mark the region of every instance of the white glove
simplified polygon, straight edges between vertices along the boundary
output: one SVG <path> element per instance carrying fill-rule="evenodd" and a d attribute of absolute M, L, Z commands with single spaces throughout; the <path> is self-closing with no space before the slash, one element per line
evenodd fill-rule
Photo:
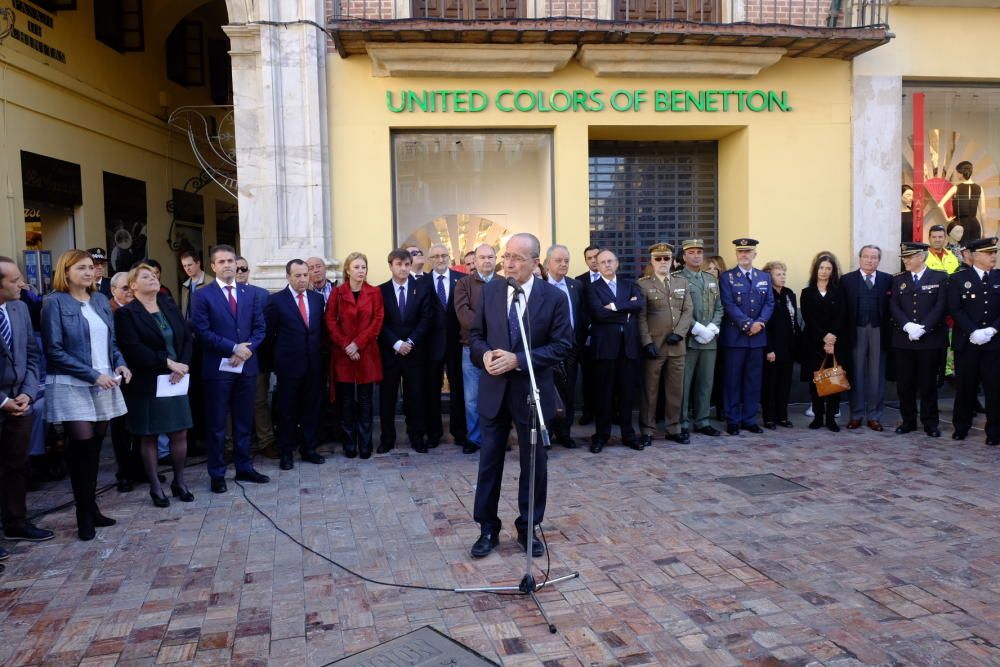
<path fill-rule="evenodd" d="M 910 340 L 913 341 L 918 340 L 925 332 L 925 328 L 921 325 L 914 322 L 905 323 L 902 328 L 907 333 Z"/>
<path fill-rule="evenodd" d="M 916 329 L 913 335 L 913 340 L 917 340 L 921 337 L 926 333 L 926 329 L 924 325 L 916 324 Z"/>
<path fill-rule="evenodd" d="M 690 330 L 693 335 L 697 338 L 705 336 L 706 334 L 711 335 L 709 329 L 697 322 L 694 322 Z"/>
<path fill-rule="evenodd" d="M 715 336 L 719 335 L 720 331 L 719 327 L 714 323 L 710 323 L 705 327 L 708 329 L 712 332 L 713 336 Z"/>
<path fill-rule="evenodd" d="M 972 332 L 969 339 L 972 344 L 977 345 L 982 345 L 990 341 L 996 333 L 996 330 L 992 328 L 984 328 Z"/>
<path fill-rule="evenodd" d="M 714 335 L 709 332 L 705 335 L 701 336 L 695 336 L 696 341 L 702 344 L 708 344 L 714 339 Z"/>

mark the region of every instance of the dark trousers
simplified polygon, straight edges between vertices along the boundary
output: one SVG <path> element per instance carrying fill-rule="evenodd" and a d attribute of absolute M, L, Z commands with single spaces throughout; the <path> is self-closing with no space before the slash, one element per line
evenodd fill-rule
<path fill-rule="evenodd" d="M 23 528 L 26 520 L 26 484 L 27 476 L 25 468 L 27 462 L 30 438 L 35 417 L 34 410 L 27 414 L 19 417 L 3 413 L 0 417 L 0 510 L 4 529 L 17 531 Z"/>
<path fill-rule="evenodd" d="M 291 455 L 298 441 L 301 455 L 314 454 L 319 442 L 318 434 L 321 410 L 325 388 L 324 374 L 314 369 L 302 377 L 288 377 L 278 373 L 275 399 L 278 418 L 278 427 L 277 440 L 279 451 L 285 455 Z"/>
<path fill-rule="evenodd" d="M 424 366 L 414 363 L 402 364 L 391 358 L 383 357 L 383 379 L 379 386 L 380 430 L 380 444 L 384 446 L 394 446 L 396 440 L 395 419 L 397 397 L 401 386 L 403 391 L 403 402 L 407 433 L 412 445 L 422 444 L 426 433 L 423 411 L 424 406 L 421 394 L 427 390 L 424 384 Z"/>
<path fill-rule="evenodd" d="M 822 420 L 828 423 L 833 422 L 841 400 L 842 394 L 838 393 L 823 397 L 818 396 L 815 382 L 809 381 L 811 402 L 814 414 L 814 420 Z"/>
<path fill-rule="evenodd" d="M 516 405 L 523 414 L 526 395 L 514 396 L 508 387 L 498 414 L 492 418 L 481 416 L 480 424 L 483 437 L 480 452 L 479 466 L 473 517 L 483 530 L 491 529 L 498 534 L 503 524 L 498 517 L 498 509 L 507 443 Z M 516 528 L 524 534 L 528 529 L 529 482 L 531 457 L 530 432 L 528 423 L 514 422 L 518 438 L 520 471 L 518 490 L 518 501 L 519 515 L 515 522 Z M 534 510 L 532 525 L 540 524 L 544 516 L 547 494 L 547 451 L 540 443 L 536 446 Z"/>
<path fill-rule="evenodd" d="M 336 392 L 338 401 L 341 411 L 345 450 L 358 449 L 362 451 L 370 451 L 372 446 L 373 401 L 374 383 L 357 384 L 337 383 Z"/>
<path fill-rule="evenodd" d="M 630 442 L 636 439 L 632 416 L 635 390 L 639 382 L 639 361 L 620 358 L 613 360 L 598 360 L 594 362 L 598 385 L 596 396 L 595 414 L 596 430 L 595 437 L 600 440 L 607 440 L 610 436 L 613 417 L 616 409 L 620 419 L 620 431 L 623 442 Z"/>
<path fill-rule="evenodd" d="M 596 361 L 592 359 L 589 348 L 583 348 L 579 357 L 580 373 L 582 377 L 582 416 L 594 418 L 596 411 L 598 384 L 596 368 Z"/>
<path fill-rule="evenodd" d="M 138 456 L 133 446 L 133 437 L 127 428 L 127 416 L 123 415 L 110 420 L 109 426 L 114 455 L 117 468 L 116 477 L 117 481 L 143 479 L 135 473 L 137 469 L 135 465 Z"/>
<path fill-rule="evenodd" d="M 764 355 L 764 348 L 739 348 L 731 347 L 724 350 L 724 386 L 723 395 L 726 423 L 741 426 L 749 426 L 756 425 L 756 418 L 760 403 L 761 380 Z"/>
<path fill-rule="evenodd" d="M 940 353 L 940 349 L 911 350 L 894 348 L 893 352 L 895 358 L 897 391 L 903 425 L 915 427 L 917 423 L 917 400 L 919 395 L 919 415 L 924 428 L 936 428 L 939 424 L 936 380 Z"/>
<path fill-rule="evenodd" d="M 997 373 L 1000 362 L 1000 350 L 985 350 L 978 346 L 968 344 L 963 350 L 954 352 L 956 387 L 953 412 L 953 424 L 956 433 L 967 434 L 973 421 L 978 394 L 979 383 L 982 382 L 985 395 L 986 422 L 985 429 L 987 438 L 994 441 L 1000 439 L 1000 377 Z"/>
<path fill-rule="evenodd" d="M 449 405 L 449 430 L 456 444 L 463 444 L 467 438 L 465 411 L 463 400 L 464 393 L 463 384 L 461 346 L 454 350 L 448 350 L 443 361 L 430 361 L 427 367 L 427 383 L 425 408 L 427 439 L 430 443 L 439 442 L 443 435 L 442 408 L 441 410 L 443 381 L 446 371 L 450 388 Z"/>
<path fill-rule="evenodd" d="M 557 440 L 567 440 L 570 436 L 570 430 L 573 422 L 575 409 L 575 391 L 577 379 L 577 352 L 575 347 L 563 363 L 565 374 L 555 373 L 555 385 L 564 406 L 564 411 L 563 415 L 552 420 L 551 429 Z"/>
<path fill-rule="evenodd" d="M 208 471 L 211 477 L 225 477 L 227 466 L 224 459 L 227 418 L 231 419 L 233 448 L 232 459 L 237 472 L 247 472 L 252 470 L 250 455 L 250 435 L 253 423 L 254 404 L 256 391 L 256 376 L 235 375 L 231 378 L 204 380 L 206 425 L 207 461 Z"/>
<path fill-rule="evenodd" d="M 207 441 L 206 400 L 204 389 L 205 385 L 202 376 L 202 351 L 196 340 L 193 344 L 192 360 L 190 366 L 189 402 L 192 415 L 192 427 L 188 433 L 188 440 L 189 454 L 198 449 L 198 442 Z"/>
<path fill-rule="evenodd" d="M 793 361 L 789 360 L 770 362 L 765 360 L 763 364 L 761 398 L 761 406 L 764 423 L 774 423 L 788 420 L 788 405 L 793 373 Z"/>

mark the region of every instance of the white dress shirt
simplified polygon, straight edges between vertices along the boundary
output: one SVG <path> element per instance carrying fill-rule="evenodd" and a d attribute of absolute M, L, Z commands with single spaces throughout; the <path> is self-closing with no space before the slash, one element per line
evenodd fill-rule
<path fill-rule="evenodd" d="M 232 296 L 234 300 L 238 302 L 238 295 L 237 284 L 234 279 L 234 281 L 231 285 L 226 283 L 220 278 L 216 278 L 216 281 L 222 291 L 223 295 L 228 302 L 230 292 L 227 288 L 232 286 Z"/>
<path fill-rule="evenodd" d="M 435 298 L 437 298 L 438 283 L 442 284 L 445 292 L 445 302 L 450 298 L 450 269 L 446 269 L 444 273 L 440 274 L 435 271 L 430 274 L 433 276 L 433 285 L 432 285 Z M 445 279 L 442 281 L 438 280 L 441 276 Z"/>
<path fill-rule="evenodd" d="M 521 303 L 525 308 L 530 296 L 535 278 L 533 274 L 527 282 L 521 285 L 524 292 L 524 299 Z M 514 288 L 508 285 L 507 296 L 507 312 L 509 312 L 514 293 Z"/>
<path fill-rule="evenodd" d="M 575 327 L 574 322 L 574 316 L 572 300 L 567 282 L 565 277 L 559 281 L 552 280 L 551 275 L 548 280 L 549 283 L 559 288 L 566 296 L 568 305 L 571 327 Z"/>
<path fill-rule="evenodd" d="M 303 297 L 303 302 L 305 306 L 307 320 L 311 314 L 309 304 L 308 293 L 308 289 L 302 293 Z M 298 308 L 298 297 L 299 293 L 294 290 L 290 284 L 287 289 L 292 295 L 294 304 L 297 310 Z"/>

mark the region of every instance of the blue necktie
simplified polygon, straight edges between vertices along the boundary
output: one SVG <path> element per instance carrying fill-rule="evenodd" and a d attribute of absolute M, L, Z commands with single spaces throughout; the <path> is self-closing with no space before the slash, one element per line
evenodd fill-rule
<path fill-rule="evenodd" d="M 439 274 L 438 278 L 437 291 L 437 295 L 442 305 L 446 307 L 447 305 L 447 296 L 445 292 L 444 283 L 444 276 Z"/>
<path fill-rule="evenodd" d="M 564 293 L 567 299 L 569 312 L 570 322 L 572 328 L 574 325 L 574 321 L 572 305 L 572 301 L 568 287 L 564 279 L 562 282 L 555 283 Z"/>
<path fill-rule="evenodd" d="M 403 315 L 405 314 L 406 303 L 405 290 L 405 286 L 399 286 L 399 306 L 400 314 Z"/>
<path fill-rule="evenodd" d="M 12 330 L 6 312 L 6 308 L 0 308 L 0 336 L 8 349 L 13 355 L 12 334 Z"/>
<path fill-rule="evenodd" d="M 608 285 L 616 299 L 617 296 L 617 292 L 616 281 L 611 281 L 607 283 L 609 284 Z"/>
<path fill-rule="evenodd" d="M 516 309 L 517 295 L 514 295 L 514 298 L 512 298 L 510 308 L 508 312 L 508 323 L 510 339 L 512 348 L 515 347 L 520 339 L 520 328 Z"/>

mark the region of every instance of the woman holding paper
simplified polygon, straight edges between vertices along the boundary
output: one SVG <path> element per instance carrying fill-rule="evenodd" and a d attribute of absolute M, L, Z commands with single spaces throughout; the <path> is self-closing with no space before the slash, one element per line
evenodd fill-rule
<path fill-rule="evenodd" d="M 100 448 L 110 420 L 127 412 L 120 385 L 129 383 L 131 375 L 116 342 L 114 322 L 107 298 L 96 290 L 94 261 L 86 251 L 70 249 L 60 257 L 53 273 L 53 291 L 44 298 L 41 317 L 42 335 L 47 364 L 46 395 L 46 421 L 62 423 L 67 440 L 67 458 L 76 509 L 79 539 L 87 541 L 96 537 L 95 528 L 115 525 L 115 520 L 101 514 L 96 502 L 96 492 Z"/>
<path fill-rule="evenodd" d="M 171 486 L 172 495 L 184 502 L 191 502 L 194 498 L 183 480 L 187 451 L 186 433 L 193 423 L 187 393 L 189 366 L 192 354 L 192 337 L 182 315 L 171 299 L 160 292 L 160 284 L 152 266 L 141 262 L 129 271 L 128 284 L 135 299 L 115 312 L 115 322 L 120 348 L 134 375 L 125 395 L 128 407 L 128 424 L 130 432 L 140 439 L 141 456 L 150 484 L 150 495 L 155 506 L 168 508 L 169 502 L 160 485 L 157 473 L 157 438 L 160 433 L 168 434 L 174 476 Z"/>

